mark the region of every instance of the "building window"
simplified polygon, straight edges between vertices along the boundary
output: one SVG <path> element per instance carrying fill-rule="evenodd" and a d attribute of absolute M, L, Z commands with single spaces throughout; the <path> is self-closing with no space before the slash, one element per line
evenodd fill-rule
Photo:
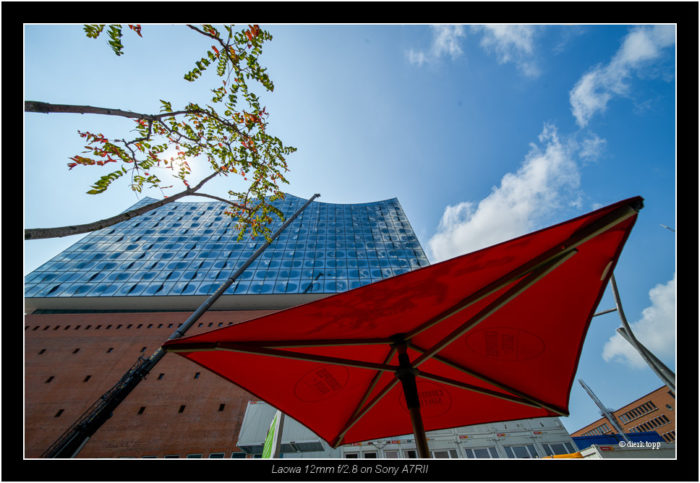
<path fill-rule="evenodd" d="M 390 459 L 398 459 L 399 457 L 399 451 L 397 450 L 385 450 L 384 453 L 384 457 Z"/>
<path fill-rule="evenodd" d="M 209 458 L 223 458 L 225 457 L 225 453 L 221 452 L 222 453 L 211 453 L 209 454 Z"/>
<path fill-rule="evenodd" d="M 37 353 L 40 355 L 45 353 L 46 351 L 45 347 L 44 349 L 41 350 Z"/>
<path fill-rule="evenodd" d="M 202 458 L 202 454 L 189 454 L 185 457 L 188 458 Z"/>
<path fill-rule="evenodd" d="M 145 407 L 140 407 L 137 413 L 139 415 L 143 414 L 145 410 Z"/>
<path fill-rule="evenodd" d="M 231 454 L 231 458 L 246 458 L 246 453 L 244 452 L 232 452 Z"/>
<path fill-rule="evenodd" d="M 506 453 L 509 458 L 535 458 L 538 456 L 535 450 L 534 445 L 526 445 L 524 446 L 509 446 L 505 447 Z"/>
<path fill-rule="evenodd" d="M 573 446 L 567 442 L 561 443 L 555 443 L 551 444 L 543 443 L 542 445 L 547 456 L 557 455 L 562 454 L 567 454 L 575 452 L 575 450 Z"/>
<path fill-rule="evenodd" d="M 179 458 L 179 455 L 175 455 L 171 454 L 172 455 L 165 455 L 164 458 L 169 459 Z"/>
<path fill-rule="evenodd" d="M 449 450 L 437 450 L 432 452 L 433 459 L 434 458 L 441 458 L 446 459 L 450 458 L 452 459 L 457 458 L 457 454 L 456 450 L 452 449 L 447 449 Z"/>
<path fill-rule="evenodd" d="M 105 352 L 110 353 L 113 351 L 113 348 L 111 347 Z"/>
<path fill-rule="evenodd" d="M 466 448 L 465 451 L 467 458 L 497 458 L 499 457 L 495 447 L 488 447 L 486 448 Z"/>
<path fill-rule="evenodd" d="M 160 380 L 164 377 L 164 373 L 160 373 L 158 377 L 156 378 L 159 380 Z"/>
<path fill-rule="evenodd" d="M 57 413 L 56 413 L 54 417 L 57 418 L 61 416 L 61 415 L 64 411 L 64 409 L 59 409 Z"/>
<path fill-rule="evenodd" d="M 351 453 L 346 453 L 342 456 L 345 458 L 350 459 L 358 459 L 359 457 L 359 453 L 355 452 Z"/>
<path fill-rule="evenodd" d="M 83 383 L 84 382 L 88 382 L 91 377 L 91 375 L 87 375 L 84 379 Z"/>
<path fill-rule="evenodd" d="M 147 347 L 145 346 L 139 351 L 141 352 L 145 352 L 145 351 Z"/>
<path fill-rule="evenodd" d="M 45 382 L 46 383 L 50 383 L 54 378 L 54 376 L 50 376 Z"/>
<path fill-rule="evenodd" d="M 75 354 L 78 353 L 80 349 L 78 348 L 77 348 L 71 353 Z"/>
<path fill-rule="evenodd" d="M 194 379 L 198 379 L 200 375 L 200 372 L 196 372 L 194 376 Z"/>
<path fill-rule="evenodd" d="M 184 411 L 186 406 L 185 405 L 181 405 L 179 408 L 178 413 L 183 413 Z"/>
<path fill-rule="evenodd" d="M 224 410 L 225 406 L 224 402 L 223 404 L 222 402 L 219 406 L 218 411 L 221 412 Z"/>

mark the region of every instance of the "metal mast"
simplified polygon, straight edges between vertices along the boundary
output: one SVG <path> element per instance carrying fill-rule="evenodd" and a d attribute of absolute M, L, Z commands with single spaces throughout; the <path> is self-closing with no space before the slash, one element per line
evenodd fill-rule
<path fill-rule="evenodd" d="M 610 279 L 617 310 L 621 320 L 623 327 L 618 328 L 617 332 L 632 345 L 657 375 L 675 395 L 675 374 L 655 356 L 635 337 L 627 320 L 623 310 L 614 274 Z"/>
<path fill-rule="evenodd" d="M 579 382 L 587 393 L 601 410 L 601 415 L 607 419 L 626 442 L 630 442 L 628 438 L 617 421 L 611 409 L 606 408 L 589 387 L 585 383 L 582 379 L 579 379 Z"/>
<path fill-rule="evenodd" d="M 167 353 L 160 347 L 147 359 L 140 357 L 136 362 L 111 389 L 104 394 L 40 456 L 43 458 L 71 458 L 77 455 L 92 436 L 112 414 L 119 405 L 147 374 L 163 357 Z M 249 257 L 247 261 L 191 314 L 188 318 L 167 340 L 181 337 L 212 305 L 236 279 L 308 206 L 319 194 L 315 194 L 298 210 L 260 247 Z"/>

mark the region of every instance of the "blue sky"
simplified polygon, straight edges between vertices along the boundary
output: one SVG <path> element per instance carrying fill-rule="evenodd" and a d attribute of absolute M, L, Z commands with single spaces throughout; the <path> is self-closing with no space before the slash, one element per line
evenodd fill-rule
<path fill-rule="evenodd" d="M 275 93 L 260 95 L 271 116 L 268 131 L 299 150 L 289 157 L 289 193 L 305 197 L 321 192 L 321 201 L 344 203 L 364 202 L 398 197 L 431 262 L 437 262 L 562 221 L 631 196 L 642 195 L 646 202 L 615 271 L 627 317 L 640 340 L 675 371 L 675 234 L 660 224 L 676 229 L 676 108 L 675 31 L 674 26 L 634 25 L 330 25 L 263 25 L 275 38 L 266 45 L 261 60 L 275 83 Z M 24 32 L 25 99 L 116 108 L 154 114 L 160 110 L 159 98 L 169 100 L 176 108 L 191 100 L 205 102 L 212 79 L 190 84 L 181 77 L 211 44 L 182 26 L 143 25 L 143 39 L 125 30 L 125 55 L 114 57 L 104 39 L 88 40 L 78 25 L 27 25 Z M 24 160 L 25 180 L 24 207 L 25 227 L 48 227 L 89 222 L 121 212 L 140 199 L 123 184 L 95 197 L 84 193 L 101 174 L 99 168 L 79 167 L 68 172 L 67 159 L 83 150 L 77 129 L 124 136 L 131 122 L 92 115 L 25 114 Z M 614 313 L 594 318 L 583 349 L 578 374 L 613 410 L 663 384 L 615 333 L 620 321 Z M 23 271 L 27 274 L 81 237 L 26 242 Z M 571 416 L 561 420 L 571 432 L 600 417 L 595 405 L 576 382 L 570 400 Z M 229 178 L 211 185 L 207 191 L 222 196 L 238 182 Z M 600 310 L 615 307 L 610 288 L 601 302 Z M 194 178 L 205 172 L 195 167 Z"/>

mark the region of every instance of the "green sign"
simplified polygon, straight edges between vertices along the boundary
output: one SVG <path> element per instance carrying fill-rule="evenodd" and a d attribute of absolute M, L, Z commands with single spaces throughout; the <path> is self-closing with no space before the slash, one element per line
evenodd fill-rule
<path fill-rule="evenodd" d="M 280 411 L 277 411 L 272 421 L 267 435 L 265 441 L 262 456 L 262 458 L 271 458 L 274 444 L 276 439 L 277 425 L 280 413 Z"/>

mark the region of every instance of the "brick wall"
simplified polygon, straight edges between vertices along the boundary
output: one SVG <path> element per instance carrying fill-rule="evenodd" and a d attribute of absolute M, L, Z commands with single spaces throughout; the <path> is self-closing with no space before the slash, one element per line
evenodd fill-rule
<path fill-rule="evenodd" d="M 105 392 L 113 386 L 140 356 L 149 357 L 191 313 L 189 312 L 163 312 L 155 313 L 37 314 L 25 315 L 25 458 L 38 457 L 88 408 Z M 201 454 L 206 457 L 211 453 L 225 452 L 227 457 L 237 450 L 236 443 L 247 402 L 256 398 L 242 389 L 212 373 L 174 354 L 167 354 L 121 404 L 112 416 L 88 442 L 78 457 L 100 458 L 129 457 Z M 273 312 L 269 311 L 209 311 L 186 334 L 192 335 L 258 317 Z"/>

